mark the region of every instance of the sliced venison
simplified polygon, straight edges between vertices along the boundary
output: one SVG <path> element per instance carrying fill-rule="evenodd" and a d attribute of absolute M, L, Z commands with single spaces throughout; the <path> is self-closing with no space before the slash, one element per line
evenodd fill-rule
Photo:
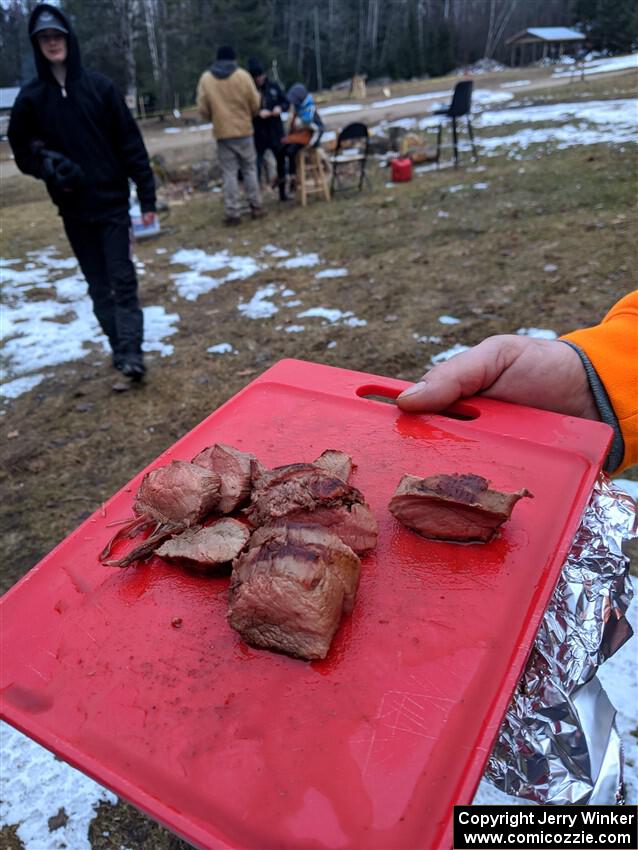
<path fill-rule="evenodd" d="M 215 571 L 218 567 L 231 562 L 238 557 L 250 537 L 250 531 L 245 524 L 230 518 L 222 518 L 203 528 L 189 529 L 163 543 L 155 552 L 162 559 L 203 573 Z"/>
<path fill-rule="evenodd" d="M 327 449 L 312 463 L 322 468 L 345 481 L 348 481 L 353 469 L 353 462 L 351 457 L 345 453 L 339 450 Z"/>
<path fill-rule="evenodd" d="M 256 526 L 273 524 L 279 520 L 285 520 L 328 527 L 356 551 L 365 551 L 376 546 L 377 524 L 360 491 L 348 484 L 341 478 L 313 464 L 293 464 L 270 472 L 253 491 L 251 505 L 247 512 L 250 521 Z"/>
<path fill-rule="evenodd" d="M 486 542 L 492 539 L 498 529 L 510 516 L 517 501 L 524 497 L 533 497 L 527 488 L 511 493 L 490 490 L 488 479 L 472 474 L 442 474 L 421 478 L 406 474 L 402 478 L 389 504 L 389 511 L 402 523 L 427 538 L 467 542 L 475 541 Z"/>
<path fill-rule="evenodd" d="M 100 554 L 100 561 L 109 566 L 124 567 L 150 557 L 154 550 L 167 538 L 201 522 L 213 511 L 219 500 L 220 479 L 216 473 L 200 466 L 183 461 L 173 461 L 168 465 L 156 468 L 146 473 L 136 494 L 133 509 L 136 517 L 122 526 Z M 149 528 L 153 529 L 150 535 L 139 545 L 122 558 L 110 559 L 111 551 L 116 544 L 126 538 L 131 538 Z"/>
<path fill-rule="evenodd" d="M 248 501 L 251 491 L 252 463 L 259 463 L 256 457 L 252 454 L 240 451 L 228 445 L 218 443 L 205 449 L 193 458 L 192 463 L 214 471 L 220 478 L 220 498 L 216 509 L 218 513 L 225 514 L 230 513 Z"/>
<path fill-rule="evenodd" d="M 307 528 L 282 524 L 274 528 L 265 527 L 257 530 L 251 539 L 248 549 L 234 562 L 230 587 L 228 620 L 248 643 L 310 660 L 325 658 L 343 613 L 352 610 L 360 573 L 360 561 L 356 554 L 335 535 L 319 527 Z"/>

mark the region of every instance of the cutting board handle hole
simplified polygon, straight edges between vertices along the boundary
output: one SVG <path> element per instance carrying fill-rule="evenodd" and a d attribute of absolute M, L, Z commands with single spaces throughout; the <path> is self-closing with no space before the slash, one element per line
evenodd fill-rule
<path fill-rule="evenodd" d="M 359 387 L 356 391 L 357 396 L 374 401 L 395 404 L 397 396 L 403 391 L 400 389 L 394 389 L 371 384 Z"/>
<path fill-rule="evenodd" d="M 357 396 L 369 400 L 391 404 L 395 404 L 398 396 L 402 391 L 402 389 L 392 388 L 374 384 L 368 384 L 357 388 L 356 392 Z M 458 402 L 449 409 L 436 414 L 427 414 L 431 416 L 439 416 L 457 420 L 468 421 L 474 420 L 479 418 L 481 414 L 480 410 L 472 405 L 464 402 Z"/>

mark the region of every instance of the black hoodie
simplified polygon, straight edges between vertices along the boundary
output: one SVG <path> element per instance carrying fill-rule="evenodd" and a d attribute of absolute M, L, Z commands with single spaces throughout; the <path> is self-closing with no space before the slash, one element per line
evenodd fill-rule
<path fill-rule="evenodd" d="M 135 182 L 142 212 L 155 210 L 154 178 L 141 134 L 122 96 L 107 77 L 82 66 L 77 39 L 68 18 L 57 8 L 48 4 L 40 4 L 34 9 L 29 21 L 29 29 L 38 75 L 21 89 L 12 110 L 8 136 L 18 167 L 25 173 L 44 180 L 43 159 L 38 150 L 42 148 L 60 153 L 81 167 L 84 176 L 79 187 L 64 193 L 48 182 L 49 193 L 64 217 L 78 217 L 84 220 L 104 220 L 128 215 L 129 177 Z M 68 31 L 65 87 L 60 86 L 52 72 L 51 65 L 41 53 L 37 40 L 32 34 L 37 16 L 44 9 L 56 15 Z"/>

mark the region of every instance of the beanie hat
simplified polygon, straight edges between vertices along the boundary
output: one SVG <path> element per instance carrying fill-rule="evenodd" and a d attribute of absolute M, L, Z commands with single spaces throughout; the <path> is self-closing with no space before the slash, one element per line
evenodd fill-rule
<path fill-rule="evenodd" d="M 300 83 L 294 83 L 287 92 L 287 98 L 292 105 L 298 107 L 303 103 L 308 94 L 306 87 Z"/>
<path fill-rule="evenodd" d="M 48 9 L 45 8 L 40 12 L 35 21 L 31 36 L 35 36 L 39 32 L 49 29 L 56 30 L 68 35 L 68 30 L 64 25 L 59 17 Z"/>
<path fill-rule="evenodd" d="M 231 46 L 222 46 L 218 48 L 216 59 L 220 61 L 223 60 L 231 60 L 231 61 L 236 59 L 236 54 L 234 50 Z"/>
<path fill-rule="evenodd" d="M 254 78 L 260 76 L 266 72 L 262 64 L 257 58 L 251 57 L 248 61 L 248 71 Z"/>

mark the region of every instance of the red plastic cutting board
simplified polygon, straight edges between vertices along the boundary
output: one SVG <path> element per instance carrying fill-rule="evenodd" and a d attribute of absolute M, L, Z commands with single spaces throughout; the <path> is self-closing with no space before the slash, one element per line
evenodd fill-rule
<path fill-rule="evenodd" d="M 268 465 L 311 460 L 328 447 L 350 452 L 358 466 L 352 480 L 372 506 L 380 528 L 377 550 L 363 560 L 360 589 L 352 616 L 344 619 L 325 662 L 309 663 L 247 647 L 226 623 L 228 578 L 197 577 L 156 561 L 123 570 L 101 567 L 96 557 L 115 530 L 107 524 L 128 516 L 142 472 L 53 551 L 2 599 L 2 714 L 9 722 L 199 847 L 298 850 L 305 848 L 450 848 L 452 804 L 470 802 L 610 440 L 608 426 L 482 399 L 464 402 L 455 409 L 467 419 L 400 413 L 395 406 L 361 396 L 395 396 L 406 386 L 403 382 L 297 361 L 282 361 L 220 408 L 151 465 L 187 459 L 217 440 L 254 452 Z M 387 502 L 404 472 L 422 476 L 438 472 L 474 472 L 489 478 L 495 487 L 510 490 L 527 487 L 536 497 L 520 501 L 498 538 L 488 544 L 462 545 L 424 540 L 400 526 L 387 510 Z"/>

